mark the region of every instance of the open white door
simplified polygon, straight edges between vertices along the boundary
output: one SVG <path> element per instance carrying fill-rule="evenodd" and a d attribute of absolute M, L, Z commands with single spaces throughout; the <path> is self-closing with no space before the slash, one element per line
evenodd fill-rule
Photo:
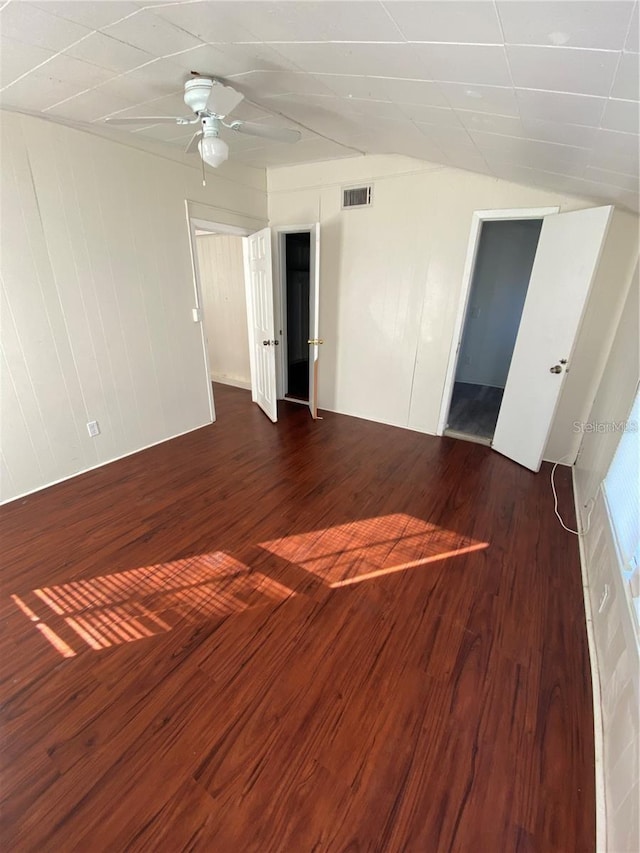
<path fill-rule="evenodd" d="M 538 471 L 573 350 L 574 344 L 598 262 L 611 215 L 612 208 L 608 206 L 546 216 L 543 223 L 507 381 L 492 444 L 495 450 L 534 471 Z"/>
<path fill-rule="evenodd" d="M 316 223 L 310 233 L 310 284 L 309 315 L 309 406 L 312 418 L 317 419 L 318 368 L 319 352 L 319 347 L 323 342 L 319 337 L 319 305 L 320 283 L 320 224 Z"/>
<path fill-rule="evenodd" d="M 243 239 L 250 355 L 252 398 L 273 422 L 277 422 L 276 371 L 275 349 L 279 342 L 274 334 L 273 287 L 272 279 L 271 232 L 268 227 Z"/>

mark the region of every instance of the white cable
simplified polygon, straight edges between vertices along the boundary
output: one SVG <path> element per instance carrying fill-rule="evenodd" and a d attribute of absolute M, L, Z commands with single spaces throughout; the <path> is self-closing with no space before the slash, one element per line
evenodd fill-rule
<path fill-rule="evenodd" d="M 554 512 L 562 527 L 567 531 L 575 535 L 581 536 L 585 535 L 589 532 L 591 517 L 595 503 L 595 499 L 591 498 L 588 503 L 591 503 L 592 505 L 588 513 L 585 530 L 580 531 L 569 528 L 564 522 L 558 510 L 558 499 L 554 477 L 556 469 L 562 462 L 568 458 L 569 454 L 563 457 L 553 465 L 550 477 L 553 496 L 554 498 Z"/>

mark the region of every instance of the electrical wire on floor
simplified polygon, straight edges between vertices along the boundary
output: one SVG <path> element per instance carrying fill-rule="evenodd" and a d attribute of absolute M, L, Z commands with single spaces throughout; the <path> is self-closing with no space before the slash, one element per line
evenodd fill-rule
<path fill-rule="evenodd" d="M 589 532 L 592 512 L 595 505 L 595 499 L 591 498 L 585 506 L 591 505 L 587 516 L 585 529 L 581 530 L 575 530 L 567 526 L 563 520 L 558 509 L 558 497 L 555 484 L 555 472 L 559 464 L 568 459 L 570 455 L 566 455 L 553 464 L 550 477 L 552 491 L 554 499 L 554 512 L 561 525 L 566 531 L 579 536 L 584 536 Z"/>

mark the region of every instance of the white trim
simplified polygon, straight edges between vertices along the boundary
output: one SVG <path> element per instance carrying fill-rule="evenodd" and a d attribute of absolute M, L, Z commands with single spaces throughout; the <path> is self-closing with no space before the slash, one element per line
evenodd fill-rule
<path fill-rule="evenodd" d="M 303 233 L 308 231 L 311 232 L 315 227 L 316 223 L 312 223 L 306 225 L 280 226 L 276 226 L 272 228 L 275 233 Z"/>
<path fill-rule="evenodd" d="M 209 362 L 204 320 L 203 303 L 201 294 L 200 275 L 196 249 L 195 220 L 190 219 L 189 202 L 185 199 L 185 209 L 189 238 L 189 246 L 193 283 L 195 307 L 198 312 L 201 337 L 201 342 L 204 365 L 210 416 L 211 423 L 216 420 L 213 391 L 209 377 Z"/>
<path fill-rule="evenodd" d="M 210 223 L 221 223 L 228 219 L 239 220 L 234 224 L 238 227 L 245 227 L 252 233 L 262 227 L 266 227 L 266 217 L 255 216 L 231 209 L 212 205 L 191 199 L 187 199 L 190 215 L 203 221 Z M 230 223 L 224 227 L 233 227 L 234 223 Z M 256 188 L 259 193 L 266 195 L 266 193 Z M 253 223 L 259 223 L 258 227 Z M 247 185 L 242 184 L 243 187 L 247 187 Z"/>
<path fill-rule="evenodd" d="M 243 227 L 228 225 L 198 218 L 190 217 L 190 221 L 198 228 L 210 235 L 221 234 L 225 234 L 239 236 L 247 236 L 252 233 L 250 229 Z"/>
<path fill-rule="evenodd" d="M 211 381 L 221 384 L 251 391 L 252 386 L 250 381 L 218 376 L 211 374 Z"/>
<path fill-rule="evenodd" d="M 247 314 L 247 329 L 249 349 L 250 370 L 251 382 L 251 394 L 252 402 L 257 403 L 255 383 L 256 372 L 255 349 L 255 342 L 252 322 L 253 312 L 253 301 L 250 283 L 250 267 L 249 244 L 248 236 L 242 238 L 243 263 L 245 295 Z"/>
<path fill-rule="evenodd" d="M 592 686 L 594 733 L 595 806 L 596 814 L 596 852 L 603 853 L 607 850 L 606 833 L 606 804 L 604 770 L 604 735 L 600 675 L 593 623 L 592 610 L 583 535 L 578 535 L 578 539 L 583 595 Z M 579 526 L 575 529 L 582 529 L 581 515 L 577 496 L 578 492 L 575 475 L 576 471 L 575 466 L 571 466 L 575 516 Z"/>
<path fill-rule="evenodd" d="M 75 472 L 35 488 L 28 490 L 6 500 L 0 501 L 0 506 L 7 505 L 15 501 L 26 497 L 67 481 L 81 476 L 85 474 L 146 450 L 208 426 L 211 426 L 211 422 L 205 422 L 173 435 L 168 436 L 120 455 Z"/>
<path fill-rule="evenodd" d="M 283 260 L 286 256 L 286 231 L 277 228 L 272 231 L 274 238 L 274 308 L 275 318 L 280 335 L 281 345 L 276 357 L 277 361 L 276 369 L 277 387 L 277 399 L 285 399 L 288 390 L 286 361 L 285 355 L 288 351 L 288 334 L 286 310 L 286 265 Z"/>
<path fill-rule="evenodd" d="M 366 415 L 353 413 L 325 406 L 318 407 L 318 411 L 327 412 L 338 415 L 357 419 L 381 425 L 404 430 L 422 435 L 435 435 L 432 433 L 428 433 L 421 429 L 405 423 L 382 421 Z M 319 419 L 322 420 L 321 416 Z"/>
<path fill-rule="evenodd" d="M 486 221 L 537 219 L 560 212 L 558 205 L 553 207 L 483 210 L 475 211 L 472 216 L 470 232 L 462 280 L 462 285 L 457 316 L 455 322 L 441 402 L 440 412 L 436 434 L 443 435 L 448 417 L 462 336 L 479 242 L 482 223 Z"/>
<path fill-rule="evenodd" d="M 494 221 L 506 219 L 511 220 L 522 220 L 540 218 L 545 216 L 559 213 L 560 206 L 547 206 L 549 207 L 533 208 L 499 209 L 481 210 L 475 211 L 473 215 L 478 217 L 483 221 Z"/>

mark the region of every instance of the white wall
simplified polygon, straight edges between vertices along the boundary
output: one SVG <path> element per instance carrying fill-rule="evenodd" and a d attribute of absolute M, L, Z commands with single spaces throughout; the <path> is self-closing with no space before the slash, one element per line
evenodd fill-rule
<path fill-rule="evenodd" d="M 574 471 L 576 499 L 585 529 L 592 501 L 596 501 L 588 531 L 583 538 L 583 566 L 587 585 L 586 594 L 591 605 L 593 634 L 600 685 L 603 739 L 603 762 L 606 810 L 606 850 L 610 853 L 636 853 L 640 848 L 638 805 L 640 801 L 639 764 L 640 748 L 640 658 L 629 597 L 624 586 L 610 525 L 600 486 L 606 474 L 619 439 L 619 434 L 610 432 L 583 432 L 579 455 Z M 619 319 L 614 340 L 587 421 L 592 422 L 622 421 L 627 416 L 640 374 L 638 342 L 640 338 L 640 306 L 637 268 L 625 301 L 617 306 Z M 606 587 L 608 595 L 600 613 L 600 605 Z"/>
<path fill-rule="evenodd" d="M 487 209 L 559 206 L 562 211 L 593 206 L 593 202 L 402 157 L 374 156 L 268 170 L 269 212 L 271 225 L 306 223 L 318 219 L 322 223 L 320 333 L 324 340 L 319 371 L 319 406 L 327 409 L 431 433 L 436 433 L 473 211 Z M 578 449 L 571 425 L 595 391 L 594 377 L 575 366 L 568 376 L 549 442 L 548 458 L 559 458 Z M 605 357 L 610 341 L 600 336 L 599 315 L 592 312 L 578 343 L 577 353 L 584 353 L 591 366 Z M 374 206 L 366 209 L 340 210 L 340 186 L 374 181 Z M 625 225 L 618 250 L 622 254 L 617 266 L 629 266 L 635 243 Z M 608 308 L 604 306 L 604 323 L 608 336 L 610 325 Z M 637 222 L 637 217 L 627 216 L 629 223 Z M 611 286 L 620 289 L 618 279 Z"/>
<path fill-rule="evenodd" d="M 259 228 L 266 217 L 265 173 L 230 165 L 224 174 L 211 173 L 203 190 L 199 169 L 36 118 L 3 112 L 1 163 L 2 364 L 1 368 L 2 498 L 6 500 L 204 424 L 210 420 L 201 327 L 192 321 L 194 290 L 184 199 L 194 199 L 200 206 L 215 205 L 208 219 Z M 89 420 L 99 420 L 102 435 L 91 440 L 85 427 Z"/>
<path fill-rule="evenodd" d="M 196 242 L 210 373 L 212 380 L 221 381 L 250 389 L 251 384 L 242 241 L 241 236 L 208 234 L 196 236 Z"/>

